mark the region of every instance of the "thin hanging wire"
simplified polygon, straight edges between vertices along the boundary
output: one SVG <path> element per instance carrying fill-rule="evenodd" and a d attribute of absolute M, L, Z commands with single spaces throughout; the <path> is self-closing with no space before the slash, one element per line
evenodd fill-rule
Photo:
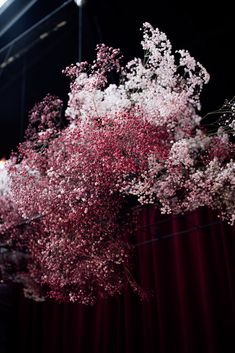
<path fill-rule="evenodd" d="M 82 60 L 82 48 L 83 42 L 82 44 L 83 36 L 83 6 L 79 6 L 78 9 L 79 9 L 78 18 L 78 61 L 81 62 Z"/>
<path fill-rule="evenodd" d="M 219 221 L 216 221 L 201 225 L 195 225 L 191 228 L 182 230 L 177 232 L 173 232 L 165 235 L 154 237 L 156 238 L 151 239 L 135 244 L 135 247 L 139 247 L 140 246 L 145 245 L 156 242 L 162 240 L 172 238 L 175 236 L 187 234 L 191 233 L 195 231 L 201 230 L 215 225 L 221 224 L 224 222 L 221 220 L 217 220 Z M 154 226 L 154 224 L 153 225 L 150 226 Z M 157 225 L 157 224 L 155 225 L 156 227 Z"/>

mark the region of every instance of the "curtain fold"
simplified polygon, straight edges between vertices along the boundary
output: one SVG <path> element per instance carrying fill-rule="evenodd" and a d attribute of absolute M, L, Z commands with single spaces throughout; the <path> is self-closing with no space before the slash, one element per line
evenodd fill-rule
<path fill-rule="evenodd" d="M 14 352 L 31 353 L 130 353 L 138 352 L 149 353 L 229 353 L 235 351 L 235 241 L 234 228 L 222 222 L 212 213 L 205 209 L 182 216 L 162 215 L 152 206 L 142 208 L 138 214 L 138 223 L 134 240 L 136 244 L 133 257 L 133 273 L 138 282 L 149 294 L 147 300 L 141 301 L 131 289 L 126 289 L 122 296 L 99 300 L 95 306 L 89 307 L 77 304 L 61 304 L 50 302 L 37 303 L 25 298 L 18 290 L 15 301 L 13 338 Z"/>

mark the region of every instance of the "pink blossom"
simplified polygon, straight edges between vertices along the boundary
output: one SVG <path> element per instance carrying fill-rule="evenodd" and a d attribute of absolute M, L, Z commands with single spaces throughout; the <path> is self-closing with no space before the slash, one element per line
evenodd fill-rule
<path fill-rule="evenodd" d="M 233 102 L 229 104 L 230 110 L 228 116 L 224 113 L 214 134 L 210 134 L 200 124 L 200 94 L 204 84 L 208 82 L 209 76 L 205 69 L 185 50 L 173 52 L 171 44 L 165 34 L 145 23 L 143 27 L 143 37 L 142 46 L 145 52 L 145 59 L 135 58 L 122 67 L 122 57 L 119 50 L 101 45 L 97 47 L 97 58 L 90 64 L 83 62 L 69 67 L 63 71 L 71 80 L 68 105 L 63 116 L 62 101 L 57 97 L 49 95 L 31 111 L 25 141 L 19 145 L 18 152 L 12 155 L 6 166 L 7 186 L 4 193 L 0 190 L 1 244 L 11 247 L 12 253 L 25 260 L 24 266 L 14 267 L 13 256 L 8 260 L 14 270 L 10 277 L 2 268 L 6 278 L 22 282 L 28 296 L 39 299 L 48 297 L 61 301 L 77 301 L 84 304 L 93 304 L 97 298 L 120 293 L 128 283 L 143 299 L 145 295 L 131 275 L 131 238 L 132 230 L 130 200 L 141 204 L 150 203 L 157 204 L 163 213 L 182 213 L 206 206 L 217 210 L 219 215 L 233 225 L 235 218 L 234 190 L 235 178 L 234 146 L 230 138 L 234 128 Z M 109 83 L 110 70 L 120 74 L 119 84 Z"/>

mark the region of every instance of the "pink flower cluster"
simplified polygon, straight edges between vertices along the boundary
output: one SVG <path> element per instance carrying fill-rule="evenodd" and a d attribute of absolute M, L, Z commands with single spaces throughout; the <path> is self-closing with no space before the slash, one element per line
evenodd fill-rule
<path fill-rule="evenodd" d="M 234 146 L 225 125 L 234 130 L 234 119 L 230 119 L 211 136 L 200 125 L 200 93 L 209 76 L 204 68 L 183 49 L 173 53 L 171 45 L 165 34 L 145 23 L 143 27 L 143 37 L 142 46 L 145 52 L 144 60 L 136 58 L 122 67 L 120 51 L 103 45 L 97 46 L 97 59 L 90 65 L 86 62 L 71 66 L 64 71 L 71 79 L 68 105 L 63 116 L 62 102 L 56 97 L 49 95 L 31 111 L 25 142 L 20 144 L 18 150 L 6 164 L 7 176 L 7 192 L 1 192 L 0 223 L 1 244 L 11 248 L 14 254 L 24 259 L 24 266 L 18 268 L 13 279 L 23 282 L 27 295 L 35 298 L 48 297 L 62 301 L 76 301 L 86 304 L 93 304 L 97 298 L 120 293 L 128 282 L 140 295 L 145 295 L 131 276 L 131 244 L 130 198 L 140 203 L 153 203 L 158 205 L 162 212 L 181 213 L 205 206 L 217 209 L 221 216 L 232 224 L 235 220 L 234 194 L 235 178 Z M 111 71 L 118 72 L 120 76 L 119 84 L 110 83 L 108 78 Z M 9 263 L 14 261 L 9 257 Z"/>

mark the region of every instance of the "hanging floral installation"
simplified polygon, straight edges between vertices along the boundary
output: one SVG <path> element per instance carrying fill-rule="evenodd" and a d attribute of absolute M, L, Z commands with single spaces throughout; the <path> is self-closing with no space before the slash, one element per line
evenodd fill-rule
<path fill-rule="evenodd" d="M 26 295 L 35 299 L 52 298 L 59 301 L 69 301 L 92 305 L 97 298 L 121 293 L 125 285 L 131 285 L 140 295 L 144 295 L 131 275 L 131 247 L 129 239 L 131 234 L 130 200 L 140 204 L 156 204 L 163 213 L 179 214 L 205 206 L 216 210 L 221 218 L 233 224 L 235 220 L 235 170 L 233 138 L 235 134 L 235 101 L 226 102 L 218 114 L 216 129 L 208 131 L 201 123 L 200 110 L 200 92 L 209 79 L 206 69 L 184 50 L 173 51 L 171 44 L 165 34 L 145 23 L 143 27 L 143 39 L 141 43 L 145 54 L 143 60 L 135 58 L 122 67 L 123 59 L 119 50 L 101 45 L 97 46 L 97 57 L 92 64 L 84 62 L 66 68 L 64 72 L 71 80 L 68 104 L 64 110 L 62 101 L 57 97 L 49 95 L 30 112 L 29 123 L 24 140 L 0 171 L 0 226 L 2 259 L 0 266 L 3 279 L 23 283 Z M 109 82 L 113 72 L 118 78 L 118 83 Z"/>

